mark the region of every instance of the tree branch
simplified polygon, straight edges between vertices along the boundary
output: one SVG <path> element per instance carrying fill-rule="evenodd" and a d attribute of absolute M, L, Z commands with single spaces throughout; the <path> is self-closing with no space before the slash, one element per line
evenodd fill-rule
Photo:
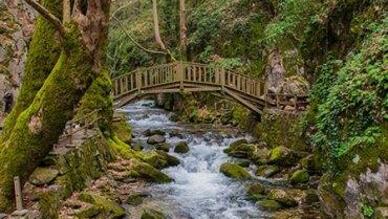
<path fill-rule="evenodd" d="M 40 4 L 36 2 L 33 0 L 25 0 L 27 3 L 28 4 L 33 8 L 42 16 L 56 27 L 56 29 L 60 32 L 61 36 L 64 36 L 65 32 L 65 29 L 61 21 L 55 16 Z"/>

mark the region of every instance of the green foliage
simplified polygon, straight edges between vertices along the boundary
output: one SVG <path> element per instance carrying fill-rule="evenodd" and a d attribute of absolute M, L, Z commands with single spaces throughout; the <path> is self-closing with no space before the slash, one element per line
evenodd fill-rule
<path fill-rule="evenodd" d="M 384 120 L 387 120 L 388 107 L 387 103 L 388 95 L 388 75 L 384 66 L 387 58 L 388 45 L 387 30 L 388 19 L 386 17 L 382 22 L 373 24 L 374 31 L 363 44 L 360 50 L 352 53 L 336 73 L 331 62 L 321 69 L 322 73 L 318 85 L 322 85 L 336 78 L 335 82 L 315 89 L 313 101 L 321 98 L 321 103 L 318 108 L 318 114 L 316 119 L 318 131 L 314 136 L 314 141 L 323 151 L 327 153 L 330 159 L 330 163 L 335 165 L 343 156 L 349 153 L 356 147 L 372 147 L 381 135 L 381 127 Z"/>
<path fill-rule="evenodd" d="M 374 213 L 374 209 L 370 206 L 366 204 L 363 204 L 361 208 L 362 214 L 364 216 L 367 218 L 372 218 L 372 217 Z"/>

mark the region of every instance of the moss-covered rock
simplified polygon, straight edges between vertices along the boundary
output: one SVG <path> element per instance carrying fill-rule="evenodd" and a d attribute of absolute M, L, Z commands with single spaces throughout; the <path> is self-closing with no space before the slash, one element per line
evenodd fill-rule
<path fill-rule="evenodd" d="M 290 166 L 294 165 L 298 162 L 299 158 L 299 155 L 294 151 L 285 147 L 281 146 L 280 146 L 271 150 L 270 154 L 269 163 L 274 164 L 276 164 L 282 166 Z"/>
<path fill-rule="evenodd" d="M 96 194 L 88 192 L 82 192 L 79 197 L 80 200 L 94 205 L 100 210 L 100 214 L 99 215 L 104 218 L 111 219 L 117 219 L 121 218 L 126 215 L 125 214 L 125 209 L 123 208 L 117 203 L 113 201 L 106 197 Z"/>
<path fill-rule="evenodd" d="M 224 152 L 228 154 L 230 156 L 238 158 L 249 158 L 253 151 L 254 151 L 255 147 L 254 145 L 240 142 L 245 142 L 247 140 L 243 139 L 236 142 L 232 143 L 230 147 L 224 150 Z M 241 144 L 236 144 L 239 143 Z"/>
<path fill-rule="evenodd" d="M 171 145 L 167 143 L 161 143 L 163 144 L 159 144 L 154 147 L 158 150 L 159 150 L 167 152 L 169 152 Z"/>
<path fill-rule="evenodd" d="M 166 133 L 165 131 L 158 129 L 153 130 L 149 129 L 147 129 L 143 134 L 148 137 L 155 135 L 160 135 L 164 136 Z"/>
<path fill-rule="evenodd" d="M 270 150 L 265 147 L 256 147 L 255 150 L 252 151 L 249 157 L 249 159 L 253 161 L 254 163 L 258 165 L 262 165 L 267 163 L 270 155 Z"/>
<path fill-rule="evenodd" d="M 263 184 L 259 183 L 255 183 L 250 185 L 247 187 L 247 194 L 249 199 L 255 201 L 261 200 L 265 198 L 266 190 L 265 186 Z"/>
<path fill-rule="evenodd" d="M 96 216 L 101 213 L 101 209 L 96 206 L 91 204 L 83 208 L 76 210 L 75 213 L 76 216 L 81 219 L 85 219 L 92 218 Z"/>
<path fill-rule="evenodd" d="M 221 165 L 220 170 L 225 176 L 235 179 L 239 180 L 243 180 L 250 179 L 251 177 L 251 175 L 242 167 L 236 164 L 229 163 L 225 163 Z"/>
<path fill-rule="evenodd" d="M 145 193 L 135 193 L 130 195 L 129 195 L 126 202 L 128 202 L 126 203 L 130 205 L 134 205 L 136 206 L 141 204 L 145 198 L 147 198 L 149 195 Z"/>
<path fill-rule="evenodd" d="M 139 176 L 152 182 L 163 183 L 167 183 L 172 182 L 172 179 L 168 176 L 157 169 L 146 163 L 136 159 L 132 159 L 131 162 L 131 169 L 136 172 Z"/>
<path fill-rule="evenodd" d="M 302 170 L 298 170 L 292 173 L 291 177 L 289 179 L 290 183 L 295 184 L 304 183 L 308 182 L 310 177 L 307 170 L 303 169 Z"/>
<path fill-rule="evenodd" d="M 263 166 L 259 166 L 256 172 L 256 175 L 259 176 L 266 177 L 270 177 L 280 172 L 280 168 L 278 166 L 274 165 L 261 165 Z"/>
<path fill-rule="evenodd" d="M 127 121 L 124 120 L 126 119 L 121 119 L 118 121 L 113 122 L 112 126 L 112 130 L 118 138 L 122 140 L 123 142 L 127 144 L 131 144 L 132 136 L 132 130 Z"/>
<path fill-rule="evenodd" d="M 283 189 L 271 189 L 268 194 L 268 199 L 274 200 L 282 204 L 283 206 L 288 207 L 293 207 L 298 205 L 298 202 L 292 194 Z"/>
<path fill-rule="evenodd" d="M 239 160 L 235 163 L 242 167 L 246 168 L 250 166 L 250 162 L 251 161 L 242 159 L 240 160 Z"/>
<path fill-rule="evenodd" d="M 54 181 L 57 176 L 58 176 L 59 172 L 58 170 L 50 168 L 40 168 L 40 167 L 36 169 L 35 170 L 31 176 L 30 175 L 30 180 L 31 184 L 39 186 L 49 184 Z"/>
<path fill-rule="evenodd" d="M 282 205 L 276 201 L 274 200 L 263 200 L 256 202 L 257 205 L 264 210 L 271 211 L 276 211 L 282 208 Z"/>
<path fill-rule="evenodd" d="M 188 145 L 187 142 L 183 141 L 179 142 L 175 147 L 174 152 L 179 153 L 183 153 L 181 154 L 189 152 L 189 150 L 190 150 Z"/>
<path fill-rule="evenodd" d="M 161 212 L 157 210 L 148 208 L 144 208 L 141 217 L 141 219 L 166 219 L 167 217 Z"/>

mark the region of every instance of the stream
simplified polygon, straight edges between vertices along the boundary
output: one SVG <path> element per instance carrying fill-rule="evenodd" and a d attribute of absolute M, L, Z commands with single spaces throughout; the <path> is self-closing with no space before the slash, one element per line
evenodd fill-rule
<path fill-rule="evenodd" d="M 244 183 L 235 181 L 228 178 L 219 172 L 219 167 L 224 163 L 233 159 L 227 156 L 223 151 L 230 143 L 240 138 L 251 138 L 248 134 L 242 133 L 236 129 L 223 127 L 217 128 L 207 125 L 184 124 L 175 122 L 169 119 L 170 113 L 154 106 L 154 102 L 149 100 L 144 100 L 126 106 L 122 111 L 127 112 L 129 117 L 129 122 L 133 128 L 134 137 L 133 141 L 137 144 L 145 145 L 145 150 L 152 149 L 152 146 L 146 146 L 147 137 L 143 133 L 148 129 L 154 130 L 159 129 L 166 132 L 167 143 L 174 145 L 180 141 L 187 141 L 191 150 L 185 154 L 178 154 L 173 152 L 173 146 L 169 153 L 178 158 L 182 162 L 178 166 L 165 169 L 162 171 L 174 179 L 174 183 L 162 184 L 154 184 L 146 185 L 143 190 L 153 195 L 149 204 L 165 210 L 170 218 L 185 219 L 239 219 L 262 218 L 266 217 L 265 213 L 260 211 L 253 202 L 246 200 L 245 187 Z"/>

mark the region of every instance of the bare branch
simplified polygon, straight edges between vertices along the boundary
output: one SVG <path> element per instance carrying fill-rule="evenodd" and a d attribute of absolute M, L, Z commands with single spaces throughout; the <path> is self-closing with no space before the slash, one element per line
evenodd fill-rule
<path fill-rule="evenodd" d="M 131 35 L 125 28 L 121 21 L 115 17 L 111 17 L 119 24 L 119 26 L 126 35 L 130 40 L 130 41 L 134 43 L 135 45 L 136 46 L 142 50 L 146 51 L 145 52 L 157 54 L 163 55 L 167 55 L 167 53 L 160 51 L 148 49 L 144 47 L 134 39 Z"/>
<path fill-rule="evenodd" d="M 55 16 L 40 4 L 38 3 L 33 0 L 25 0 L 27 3 L 28 4 L 38 12 L 42 16 L 54 25 L 61 35 L 62 37 L 65 33 L 65 29 L 61 21 Z"/>

